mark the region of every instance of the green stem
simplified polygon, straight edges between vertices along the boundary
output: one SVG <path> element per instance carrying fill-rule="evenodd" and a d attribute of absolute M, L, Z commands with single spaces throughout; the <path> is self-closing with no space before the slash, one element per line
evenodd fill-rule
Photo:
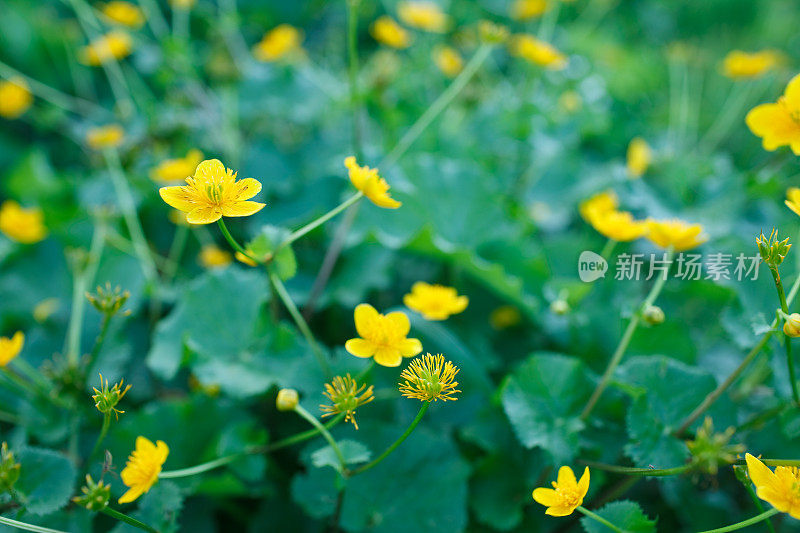
<path fill-rule="evenodd" d="M 26 523 L 18 521 L 2 516 L 0 516 L 0 524 L 2 524 L 23 530 L 38 533 L 66 533 L 66 532 L 59 530 L 49 528 Z"/>
<path fill-rule="evenodd" d="M 273 451 L 305 441 L 319 434 L 320 432 L 315 426 L 315 428 L 287 437 L 269 445 L 268 445 L 264 451 Z M 323 426 L 327 429 L 332 428 L 344 419 L 345 414 L 341 412 Z"/>
<path fill-rule="evenodd" d="M 785 346 L 788 370 L 792 393 L 795 404 L 800 406 L 800 393 L 798 389 L 795 371 L 794 360 L 792 354 L 792 340 L 789 336 L 785 335 Z M 782 282 L 777 267 L 770 266 L 769 269 L 773 277 L 778 294 L 782 311 L 786 315 L 790 314 Z"/>
<path fill-rule="evenodd" d="M 586 420 L 591 413 L 600 397 L 608 385 L 616 369 L 620 363 L 631 340 L 641 320 L 641 316 L 642 311 L 653 305 L 663 288 L 667 279 L 668 275 L 663 275 L 658 277 L 651 290 L 641 305 L 636 311 L 632 317 L 611 359 L 608 364 L 600 381 L 595 388 L 589 400 L 583 410 L 580 416 L 582 420 Z M 667 250 L 667 264 L 671 265 L 673 253 L 671 248 Z"/>
<path fill-rule="evenodd" d="M 359 200 L 364 196 L 363 192 L 359 191 L 333 209 L 297 230 L 288 236 L 276 249 L 273 255 L 282 248 L 289 245 L 300 238 L 337 215 L 348 208 Z"/>
<path fill-rule="evenodd" d="M 172 25 L 173 37 L 182 43 L 184 43 L 188 40 L 189 32 L 189 10 L 182 6 L 173 5 L 172 10 Z"/>
<path fill-rule="evenodd" d="M 390 454 L 409 436 L 419 423 L 430 405 L 431 401 L 425 401 L 421 407 L 415 418 L 409 426 L 401 436 L 380 455 L 376 459 L 349 472 L 347 477 L 351 477 L 370 469 L 378 464 Z"/>
<path fill-rule="evenodd" d="M 164 278 L 166 282 L 171 281 L 175 276 L 185 249 L 189 230 L 188 226 L 184 225 L 179 225 L 176 230 L 167 258 L 166 264 L 164 268 Z"/>
<path fill-rule="evenodd" d="M 275 272 L 273 268 L 268 267 L 268 274 L 271 282 L 277 294 L 289 312 L 298 328 L 301 332 L 312 351 L 324 373 L 327 379 L 332 379 L 332 372 L 324 354 L 315 339 L 307 323 L 299 311 L 279 277 Z"/>
<path fill-rule="evenodd" d="M 218 221 L 218 225 L 223 235 L 232 248 L 245 256 L 253 261 L 257 263 L 263 263 L 255 258 L 242 247 L 233 237 L 229 231 L 222 217 Z"/>
<path fill-rule="evenodd" d="M 158 4 L 155 0 L 138 0 L 141 6 L 146 15 L 147 22 L 156 38 L 163 39 L 168 33 L 168 26 L 165 18 Z"/>
<path fill-rule="evenodd" d="M 796 467 L 800 468 L 800 460 L 790 459 L 758 459 L 765 465 L 774 467 L 779 466 Z M 747 464 L 745 459 L 739 459 L 732 464 L 741 465 L 745 465 Z"/>
<path fill-rule="evenodd" d="M 187 477 L 203 473 L 228 464 L 248 454 L 246 451 L 226 456 L 191 467 L 177 470 L 167 471 L 160 472 L 158 478 L 163 479 Z"/>
<path fill-rule="evenodd" d="M 749 519 L 727 526 L 711 530 L 704 531 L 700 533 L 724 533 L 739 530 L 767 519 L 779 512 L 778 510 L 773 508 Z"/>
<path fill-rule="evenodd" d="M 745 484 L 746 489 L 754 505 L 759 513 L 764 513 L 765 511 L 760 499 L 758 497 L 756 493 L 753 489 L 752 483 L 746 481 Z M 768 517 L 765 521 L 767 528 L 770 533 L 776 533 L 773 525 L 771 520 Z"/>
<path fill-rule="evenodd" d="M 616 246 L 617 241 L 613 239 L 608 239 L 602 250 L 600 255 L 607 261 L 613 252 Z"/>
<path fill-rule="evenodd" d="M 592 519 L 616 532 L 621 533 L 625 531 L 618 527 L 606 519 L 591 511 L 590 511 L 582 506 L 578 506 L 577 510 L 586 516 Z"/>
<path fill-rule="evenodd" d="M 335 440 L 322 423 L 315 417 L 298 404 L 294 409 L 297 414 L 306 420 L 320 432 L 331 447 L 336 455 L 340 463 L 340 472 L 345 473 L 347 470 L 347 465 L 344 456 Z"/>
<path fill-rule="evenodd" d="M 682 474 L 691 469 L 693 465 L 690 463 L 676 467 L 661 469 L 642 468 L 632 467 L 627 467 L 587 461 L 580 461 L 590 468 L 615 473 L 622 474 L 645 477 L 663 477 Z"/>
<path fill-rule="evenodd" d="M 109 507 L 106 507 L 99 512 L 101 512 L 111 517 L 148 532 L 149 533 L 159 533 L 159 531 L 142 522 Z"/>
<path fill-rule="evenodd" d="M 100 433 L 87 459 L 87 468 L 90 461 L 99 451 L 106 436 L 110 427 L 111 417 L 111 413 L 105 413 L 104 416 L 103 422 Z"/>
<path fill-rule="evenodd" d="M 93 347 L 90 353 L 86 366 L 86 373 L 90 372 L 92 367 L 96 360 L 104 343 L 109 328 L 111 323 L 112 314 L 104 312 L 100 332 L 96 339 Z"/>
<path fill-rule="evenodd" d="M 348 15 L 347 32 L 348 54 L 348 68 L 350 97 L 350 101 L 352 112 L 352 139 L 354 155 L 359 160 L 363 159 L 362 148 L 362 138 L 361 123 L 359 115 L 359 106 L 360 100 L 358 88 L 358 49 L 357 42 L 358 20 L 358 7 L 361 0 L 347 0 Z"/>

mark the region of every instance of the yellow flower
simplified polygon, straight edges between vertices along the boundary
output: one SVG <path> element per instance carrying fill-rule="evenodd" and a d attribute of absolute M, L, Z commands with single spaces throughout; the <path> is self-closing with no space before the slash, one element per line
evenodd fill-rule
<path fill-rule="evenodd" d="M 360 167 L 357 163 L 355 157 L 350 156 L 345 159 L 344 163 L 349 172 L 349 178 L 352 184 L 377 206 L 385 208 L 395 209 L 400 207 L 402 203 L 394 199 L 389 195 L 388 191 L 390 187 L 384 179 L 379 176 L 377 169 L 372 169 L 367 166 Z"/>
<path fill-rule="evenodd" d="M 773 151 L 782 146 L 789 146 L 796 155 L 800 155 L 800 75 L 796 75 L 788 84 L 782 97 L 775 103 L 761 104 L 752 109 L 747 115 L 745 120 L 747 125 L 754 134 L 762 138 L 763 146 L 767 151 Z"/>
<path fill-rule="evenodd" d="M 395 20 L 388 16 L 384 15 L 374 21 L 370 28 L 370 33 L 375 40 L 385 45 L 398 49 L 404 49 L 409 47 L 411 43 L 411 37 L 408 31 L 401 27 Z"/>
<path fill-rule="evenodd" d="M 758 497 L 768 502 L 777 510 L 788 514 L 794 518 L 800 519 L 800 479 L 800 470 L 796 467 L 776 466 L 774 472 L 748 452 L 745 457 L 749 476 L 755 487 Z"/>
<path fill-rule="evenodd" d="M 136 440 L 135 450 L 130 455 L 125 467 L 120 474 L 122 481 L 129 489 L 119 500 L 119 504 L 132 502 L 148 491 L 156 482 L 169 453 L 169 448 L 164 442 L 159 440 L 155 445 L 145 437 L 139 436 Z"/>
<path fill-rule="evenodd" d="M 458 296 L 455 288 L 438 285 L 433 285 L 423 282 L 418 282 L 413 285 L 410 293 L 405 295 L 403 300 L 405 305 L 411 309 L 420 313 L 427 320 L 446 320 L 450 315 L 460 313 L 466 309 L 469 301 L 467 296 Z"/>
<path fill-rule="evenodd" d="M 186 178 L 186 186 L 178 186 L 162 187 L 159 192 L 163 200 L 170 206 L 187 213 L 186 221 L 191 224 L 207 224 L 215 222 L 222 217 L 236 217 L 249 216 L 261 210 L 265 204 L 248 200 L 260 192 L 262 183 L 252 178 L 247 178 L 236 181 L 236 174 L 216 159 L 202 161 L 197 167 L 193 177 Z"/>
<path fill-rule="evenodd" d="M 576 476 L 570 467 L 563 466 L 559 469 L 557 481 L 552 482 L 553 488 L 535 488 L 532 494 L 534 501 L 547 507 L 546 514 L 553 516 L 567 516 L 573 513 L 575 509 L 581 505 L 588 491 L 590 479 L 589 468 L 585 468 L 584 472 L 579 481 L 576 481 Z"/>
<path fill-rule="evenodd" d="M 785 320 L 783 327 L 783 331 L 786 336 L 794 338 L 800 337 L 800 314 L 796 313 L 791 313 Z"/>
<path fill-rule="evenodd" d="M 120 401 L 130 389 L 131 385 L 124 386 L 124 379 L 109 388 L 109 381 L 100 374 L 101 385 L 101 389 L 93 388 L 95 394 L 91 396 L 95 403 L 95 407 L 102 413 L 109 416 L 113 411 L 118 421 L 118 414 L 124 414 L 125 411 L 119 410 L 116 407 Z"/>
<path fill-rule="evenodd" d="M 399 18 L 403 22 L 411 27 L 431 32 L 440 33 L 445 32 L 449 24 L 449 18 L 436 3 L 427 1 L 406 1 L 399 4 L 397 8 Z"/>
<path fill-rule="evenodd" d="M 212 244 L 210 245 L 203 246 L 199 255 L 199 260 L 202 266 L 209 269 L 223 267 L 230 265 L 232 261 L 232 257 L 231 253 Z"/>
<path fill-rule="evenodd" d="M 489 318 L 489 322 L 492 328 L 496 330 L 504 330 L 515 326 L 521 323 L 522 317 L 520 312 L 516 307 L 509 305 L 504 305 L 494 309 L 490 314 Z"/>
<path fill-rule="evenodd" d="M 265 62 L 273 62 L 285 57 L 291 53 L 299 49 L 303 39 L 303 35 L 301 31 L 291 25 L 285 24 L 281 24 L 265 34 L 262 39 L 253 49 L 253 54 L 257 60 Z"/>
<path fill-rule="evenodd" d="M 33 97 L 25 80 L 19 77 L 15 77 L 8 80 L 0 81 L 0 116 L 10 119 L 17 118 L 26 112 L 31 106 L 33 102 Z"/>
<path fill-rule="evenodd" d="M 684 221 L 678 219 L 659 221 L 649 219 L 646 221 L 648 229 L 647 238 L 659 246 L 666 248 L 672 246 L 675 251 L 684 251 L 698 246 L 708 240 L 702 233 L 703 227 L 699 224 L 690 224 Z"/>
<path fill-rule="evenodd" d="M 4 367 L 11 361 L 16 358 L 22 349 L 24 342 L 24 335 L 21 331 L 17 331 L 12 338 L 0 337 L 0 367 Z"/>
<path fill-rule="evenodd" d="M 639 137 L 635 137 L 630 143 L 627 150 L 627 169 L 630 176 L 636 178 L 641 177 L 647 170 L 652 160 L 652 150 L 645 140 Z"/>
<path fill-rule="evenodd" d="M 345 345 L 345 349 L 351 354 L 357 357 L 366 358 L 373 357 L 378 364 L 389 367 L 396 367 L 400 365 L 403 357 L 413 357 L 422 351 L 421 342 L 415 338 L 407 338 L 410 328 L 409 318 L 402 312 L 393 312 L 385 315 L 378 313 L 370 304 L 361 304 L 356 307 L 354 314 L 355 327 L 360 337 L 348 340 Z"/>
<path fill-rule="evenodd" d="M 792 187 L 787 190 L 785 204 L 796 214 L 800 215 L 800 188 Z"/>
<path fill-rule="evenodd" d="M 579 211 L 584 220 L 591 223 L 594 217 L 611 212 L 616 211 L 619 204 L 616 194 L 613 191 L 609 190 L 597 194 L 582 202 L 579 206 Z"/>
<path fill-rule="evenodd" d="M 47 298 L 39 302 L 34 308 L 32 314 L 35 320 L 40 323 L 46 322 L 58 309 L 60 305 L 60 299 L 52 297 L 54 298 Z"/>
<path fill-rule="evenodd" d="M 126 57 L 131 53 L 132 45 L 132 39 L 126 32 L 118 30 L 114 30 L 94 40 L 88 45 L 82 48 L 78 57 L 82 63 L 92 66 L 99 66 L 112 60 L 118 60 Z"/>
<path fill-rule="evenodd" d="M 145 18 L 141 9 L 132 3 L 120 0 L 115 0 L 105 4 L 102 8 L 102 14 L 111 21 L 119 24 L 133 28 L 139 28 L 144 24 Z"/>
<path fill-rule="evenodd" d="M 757 77 L 772 69 L 779 61 L 779 54 L 771 50 L 766 50 L 753 53 L 749 53 L 735 49 L 726 55 L 722 67 L 724 75 L 733 79 L 744 79 Z"/>
<path fill-rule="evenodd" d="M 32 244 L 43 240 L 47 235 L 47 230 L 44 224 L 44 219 L 42 210 L 38 207 L 28 208 L 23 208 L 16 202 L 12 200 L 7 200 L 0 207 L 0 232 L 4 233 L 7 237 L 17 242 L 25 244 Z"/>
<path fill-rule="evenodd" d="M 462 57 L 457 50 L 449 46 L 443 46 L 435 49 L 433 53 L 433 58 L 436 65 L 445 76 L 452 78 L 458 75 L 463 70 L 464 62 Z"/>
<path fill-rule="evenodd" d="M 176 158 L 163 161 L 151 171 L 150 176 L 154 181 L 163 182 L 172 182 L 184 180 L 191 175 L 199 163 L 202 161 L 203 155 L 199 150 L 192 149 L 182 158 Z"/>
<path fill-rule="evenodd" d="M 280 389 L 276 398 L 276 408 L 280 411 L 293 411 L 299 405 L 299 393 L 294 389 L 288 389 Z"/>
<path fill-rule="evenodd" d="M 325 384 L 325 392 L 322 394 L 330 399 L 333 405 L 320 404 L 320 409 L 325 413 L 321 416 L 324 417 L 340 413 L 345 413 L 345 422 L 350 421 L 358 431 L 358 426 L 355 420 L 354 415 L 355 409 L 364 404 L 368 403 L 374 399 L 373 392 L 373 385 L 365 390 L 367 384 L 363 384 L 359 387 L 354 379 L 348 373 L 345 377 L 335 376 L 330 384 Z"/>
<path fill-rule="evenodd" d="M 511 7 L 511 15 L 513 19 L 520 20 L 527 20 L 542 15 L 547 9 L 547 0 L 516 0 Z"/>
<path fill-rule="evenodd" d="M 88 146 L 93 149 L 98 150 L 111 148 L 115 148 L 121 145 L 124 140 L 125 133 L 122 127 L 117 124 L 112 124 L 94 128 L 92 128 L 87 132 L 86 139 Z"/>
<path fill-rule="evenodd" d="M 560 109 L 568 113 L 574 113 L 581 110 L 583 106 L 583 100 L 580 94 L 575 91 L 566 91 L 558 98 L 558 105 Z"/>
<path fill-rule="evenodd" d="M 589 221 L 597 231 L 606 237 L 620 242 L 633 241 L 645 235 L 648 231 L 647 223 L 634 220 L 631 213 L 623 211 L 612 211 L 594 215 Z"/>
<path fill-rule="evenodd" d="M 398 383 L 402 396 L 427 402 L 440 400 L 445 401 L 454 401 L 458 399 L 453 395 L 462 391 L 456 389 L 459 383 L 453 380 L 460 370 L 449 361 L 445 361 L 444 356 L 440 354 L 436 355 L 426 354 L 413 360 L 401 373 L 401 378 L 405 381 Z"/>
<path fill-rule="evenodd" d="M 195 4 L 197 0 L 169 0 L 170 5 L 174 8 L 185 9 L 191 9 Z"/>
<path fill-rule="evenodd" d="M 567 66 L 567 59 L 565 55 L 558 51 L 555 47 L 528 34 L 515 35 L 510 44 L 510 53 L 515 56 L 520 57 L 534 64 L 553 70 L 561 70 Z"/>

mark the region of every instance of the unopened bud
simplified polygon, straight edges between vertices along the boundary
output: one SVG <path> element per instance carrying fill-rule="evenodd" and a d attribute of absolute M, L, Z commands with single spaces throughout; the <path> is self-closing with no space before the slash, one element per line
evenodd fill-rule
<path fill-rule="evenodd" d="M 784 334 L 789 337 L 800 337 L 800 313 L 792 313 L 786 317 L 783 327 Z"/>
<path fill-rule="evenodd" d="M 89 510 L 97 512 L 102 511 L 108 504 L 110 497 L 110 485 L 105 485 L 101 479 L 96 484 L 88 473 L 86 476 L 86 484 L 81 490 L 83 494 L 74 498 L 73 501 Z"/>
<path fill-rule="evenodd" d="M 14 454 L 8 450 L 7 442 L 3 442 L 0 446 L 0 493 L 5 492 L 11 492 L 15 483 L 19 479 L 21 465 L 15 461 Z"/>
<path fill-rule="evenodd" d="M 657 325 L 663 323 L 665 319 L 665 315 L 662 309 L 657 306 L 651 305 L 643 310 L 642 316 L 645 322 L 651 325 Z"/>
<path fill-rule="evenodd" d="M 487 20 L 481 20 L 478 27 L 480 39 L 485 43 L 494 44 L 504 43 L 509 37 L 509 31 L 506 27 Z"/>
<path fill-rule="evenodd" d="M 295 409 L 299 402 L 299 396 L 297 391 L 293 389 L 281 389 L 278 393 L 276 401 L 276 406 L 279 411 L 291 411 Z"/>
<path fill-rule="evenodd" d="M 570 311 L 570 307 L 567 301 L 562 299 L 558 299 L 551 302 L 550 307 L 551 312 L 557 315 L 565 315 Z"/>

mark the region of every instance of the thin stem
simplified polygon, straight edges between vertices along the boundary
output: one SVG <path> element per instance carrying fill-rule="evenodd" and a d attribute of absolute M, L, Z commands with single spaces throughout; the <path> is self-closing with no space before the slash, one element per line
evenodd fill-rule
<path fill-rule="evenodd" d="M 613 239 L 608 239 L 602 250 L 600 255 L 607 261 L 613 252 L 616 246 L 617 241 Z"/>
<path fill-rule="evenodd" d="M 312 351 L 324 373 L 327 379 L 332 378 L 332 372 L 324 354 L 314 338 L 309 326 L 299 311 L 291 297 L 279 277 L 271 267 L 267 267 L 270 280 L 276 292 L 298 327 Z"/>
<path fill-rule="evenodd" d="M 331 447 L 339 460 L 341 469 L 339 471 L 343 473 L 347 471 L 347 466 L 346 461 L 338 445 L 327 429 L 325 427 L 319 420 L 298 404 L 294 409 L 297 414 L 306 420 L 320 432 Z"/>
<path fill-rule="evenodd" d="M 229 231 L 222 217 L 218 221 L 218 225 L 223 235 L 232 248 L 245 256 L 258 264 L 262 262 L 255 258 L 242 247 L 234 238 Z"/>
<path fill-rule="evenodd" d="M 273 451 L 299 443 L 314 437 L 320 433 L 319 429 L 315 428 L 285 438 L 271 444 L 266 447 L 265 451 Z M 327 429 L 332 428 L 344 419 L 346 413 L 340 413 L 323 426 Z"/>
<path fill-rule="evenodd" d="M 767 519 L 779 512 L 778 510 L 773 508 L 749 519 L 727 526 L 711 530 L 702 531 L 701 533 L 724 533 L 739 530 Z"/>
<path fill-rule="evenodd" d="M 2 516 L 0 516 L 0 524 L 4 524 L 8 526 L 27 531 L 38 533 L 66 533 L 66 532 L 59 530 L 49 528 L 26 523 L 18 521 Z"/>
<path fill-rule="evenodd" d="M 754 505 L 759 513 L 764 513 L 765 511 L 760 499 L 758 497 L 756 493 L 753 489 L 753 485 L 749 482 L 745 482 L 745 487 Z M 776 533 L 774 527 L 769 517 L 765 521 L 767 528 L 770 533 Z"/>
<path fill-rule="evenodd" d="M 155 0 L 139 0 L 139 3 L 146 15 L 146 19 L 154 35 L 159 39 L 163 39 L 169 32 L 166 20 L 158 4 Z"/>
<path fill-rule="evenodd" d="M 683 474 L 694 466 L 690 463 L 676 467 L 660 469 L 629 467 L 586 461 L 580 462 L 591 468 L 614 473 L 645 477 L 662 477 Z"/>
<path fill-rule="evenodd" d="M 273 255 L 282 248 L 289 245 L 345 210 L 362 198 L 365 194 L 361 191 L 358 191 L 339 205 L 323 215 L 290 234 L 276 249 Z"/>
<path fill-rule="evenodd" d="M 616 532 L 620 533 L 624 533 L 624 531 L 606 519 L 591 511 L 590 511 L 582 506 L 578 506 L 577 510 L 586 516 L 592 519 Z"/>
<path fill-rule="evenodd" d="M 396 449 L 413 431 L 422 419 L 425 413 L 430 405 L 431 401 L 424 401 L 414 420 L 412 422 L 402 435 L 380 455 L 376 459 L 349 472 L 347 477 L 351 477 L 370 469 L 378 464 Z"/>
<path fill-rule="evenodd" d="M 226 456 L 191 467 L 177 470 L 167 471 L 160 472 L 158 478 L 163 479 L 187 477 L 203 473 L 228 464 L 248 454 L 246 451 Z"/>
<path fill-rule="evenodd" d="M 759 459 L 762 463 L 768 466 L 775 466 L 800 467 L 800 460 L 792 459 L 765 459 L 761 458 L 763 459 Z M 732 464 L 739 465 L 745 465 L 747 464 L 745 459 L 738 459 Z"/>
<path fill-rule="evenodd" d="M 87 459 L 87 465 L 92 458 L 98 453 L 107 434 L 110 427 L 111 417 L 111 413 L 105 413 L 104 416 L 103 422 L 100 433 Z"/>
<path fill-rule="evenodd" d="M 188 40 L 189 32 L 189 10 L 181 5 L 172 5 L 172 25 L 173 37 L 183 43 Z"/>
<path fill-rule="evenodd" d="M 188 226 L 184 225 L 179 225 L 176 230 L 167 258 L 166 264 L 164 268 L 164 278 L 166 282 L 171 281 L 175 276 L 185 249 L 189 230 Z"/>
<path fill-rule="evenodd" d="M 752 83 L 746 82 L 735 82 L 728 96 L 720 109 L 724 110 L 716 118 L 705 134 L 701 139 L 698 145 L 703 152 L 709 153 L 715 149 L 719 143 L 729 131 L 739 117 L 752 89 Z"/>
<path fill-rule="evenodd" d="M 111 517 L 148 532 L 149 533 L 159 533 L 157 530 L 142 522 L 109 507 L 106 507 L 99 512 L 101 512 Z"/>
<path fill-rule="evenodd" d="M 583 410 L 580 416 L 582 420 L 586 420 L 591 413 L 600 397 L 608 385 L 616 369 L 620 363 L 631 340 L 641 320 L 641 313 L 655 302 L 665 284 L 667 277 L 667 272 L 664 276 L 659 276 L 644 301 L 631 318 L 629 323 L 615 351 L 612 356 L 600 381 L 595 388 L 589 400 Z M 673 251 L 670 247 L 667 252 L 667 257 L 668 269 L 672 262 Z"/>
<path fill-rule="evenodd" d="M 104 313 L 103 316 L 100 333 L 95 340 L 95 342 L 89 356 L 86 366 L 86 373 L 88 374 L 96 360 L 104 343 L 111 321 L 113 315 L 109 313 Z"/>
<path fill-rule="evenodd" d="M 784 335 L 785 339 L 784 343 L 786 352 L 787 364 L 792 393 L 795 404 L 800 406 L 800 393 L 798 389 L 795 372 L 794 361 L 792 354 L 792 340 L 788 335 Z M 783 286 L 777 267 L 770 266 L 769 269 L 773 277 L 778 294 L 782 311 L 785 315 L 789 315 L 789 311 Z"/>
<path fill-rule="evenodd" d="M 363 156 L 362 151 L 362 134 L 361 123 L 359 115 L 359 106 L 360 100 L 358 88 L 358 49 L 357 42 L 358 20 L 358 8 L 361 0 L 347 0 L 348 16 L 347 32 L 348 54 L 348 68 L 350 97 L 350 101 L 352 112 L 352 137 L 353 149 L 355 157 L 360 160 Z"/>

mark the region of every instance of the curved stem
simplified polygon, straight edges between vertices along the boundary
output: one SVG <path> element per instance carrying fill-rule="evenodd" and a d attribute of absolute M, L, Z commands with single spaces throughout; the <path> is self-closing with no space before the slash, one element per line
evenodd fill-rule
<path fill-rule="evenodd" d="M 590 511 L 582 506 L 578 506 L 577 510 L 586 516 L 592 519 L 616 532 L 620 533 L 624 533 L 624 531 L 606 519 L 591 511 Z"/>
<path fill-rule="evenodd" d="M 358 51 L 357 40 L 358 18 L 358 7 L 361 0 L 347 0 L 348 16 L 347 32 L 348 54 L 348 70 L 351 106 L 352 110 L 352 139 L 354 154 L 358 160 L 362 159 L 362 138 L 361 123 L 359 115 L 359 108 L 360 98 L 358 88 Z"/>
<path fill-rule="evenodd" d="M 19 529 L 36 533 L 66 533 L 66 532 L 59 530 L 49 528 L 26 523 L 18 521 L 2 516 L 0 516 L 0 524 L 2 524 L 13 527 Z"/>
<path fill-rule="evenodd" d="M 106 413 L 108 414 L 104 414 L 104 418 L 100 433 L 96 442 L 87 458 L 87 468 L 90 460 L 96 455 L 100 448 L 106 436 L 110 426 L 111 417 L 110 413 Z"/>
<path fill-rule="evenodd" d="M 798 389 L 795 372 L 794 361 L 792 354 L 792 340 L 789 336 L 785 335 L 784 336 L 788 372 L 790 381 L 793 398 L 796 405 L 800 406 L 800 393 Z M 777 267 L 770 266 L 770 271 L 772 274 L 778 294 L 781 307 L 784 315 L 788 315 L 789 311 L 783 286 Z"/>
<path fill-rule="evenodd" d="M 144 523 L 109 507 L 106 507 L 99 512 L 101 512 L 111 517 L 148 532 L 149 533 L 159 533 L 159 531 Z"/>
<path fill-rule="evenodd" d="M 431 401 L 425 401 L 421 407 L 415 418 L 402 435 L 379 456 L 375 459 L 368 463 L 348 472 L 347 476 L 350 477 L 363 472 L 377 465 L 397 448 L 413 431 L 419 423 L 430 405 Z"/>
<path fill-rule="evenodd" d="M 306 420 L 320 432 L 331 447 L 336 455 L 340 463 L 340 472 L 345 473 L 347 470 L 347 466 L 346 461 L 338 445 L 333 437 L 321 422 L 298 404 L 294 409 L 297 414 Z"/>
<path fill-rule="evenodd" d="M 636 476 L 651 477 L 662 477 L 681 474 L 691 469 L 693 465 L 690 463 L 676 467 L 662 469 L 658 469 L 631 467 L 627 467 L 587 461 L 579 461 L 583 464 L 591 468 L 620 474 L 624 474 Z"/>
<path fill-rule="evenodd" d="M 274 451 L 312 438 L 321 432 L 315 427 L 315 428 L 287 437 L 269 445 L 264 448 L 264 451 Z M 344 419 L 346 413 L 340 413 L 323 426 L 327 429 L 332 428 Z"/>
<path fill-rule="evenodd" d="M 111 323 L 112 314 L 104 313 L 103 316 L 100 332 L 95 340 L 94 344 L 85 367 L 87 375 L 90 372 L 93 365 L 97 358 L 104 343 L 104 341 Z"/>
<path fill-rule="evenodd" d="M 800 460 L 790 459 L 759 459 L 762 463 L 768 466 L 781 466 L 796 467 L 800 468 Z M 745 459 L 740 459 L 732 464 L 741 465 L 745 465 L 747 464 Z"/>
<path fill-rule="evenodd" d="M 292 243 L 345 210 L 362 198 L 365 193 L 358 191 L 336 207 L 313 221 L 305 225 L 291 234 L 278 246 L 273 254 L 282 248 Z"/>
<path fill-rule="evenodd" d="M 206 472 L 228 464 L 248 454 L 246 451 L 226 456 L 191 467 L 169 471 L 164 471 L 159 474 L 159 479 L 178 478 L 191 476 Z"/>
<path fill-rule="evenodd" d="M 248 258 L 257 263 L 263 263 L 255 258 L 242 247 L 234 238 L 229 231 L 225 223 L 223 218 L 218 219 L 218 225 L 224 237 L 234 250 L 239 252 Z"/>
<path fill-rule="evenodd" d="M 755 491 L 754 491 L 752 483 L 745 481 L 745 487 L 754 505 L 759 513 L 764 513 L 765 511 L 763 506 Z M 770 533 L 776 533 L 774 527 L 770 518 L 765 519 L 767 528 Z"/>
<path fill-rule="evenodd" d="M 773 508 L 749 519 L 727 526 L 711 530 L 702 531 L 701 533 L 724 533 L 741 529 L 765 520 L 779 512 L 778 510 Z"/>

